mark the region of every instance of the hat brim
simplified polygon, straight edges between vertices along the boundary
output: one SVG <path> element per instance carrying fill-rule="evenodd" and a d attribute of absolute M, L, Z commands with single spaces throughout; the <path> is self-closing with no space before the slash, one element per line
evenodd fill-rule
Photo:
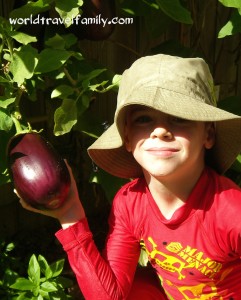
<path fill-rule="evenodd" d="M 135 160 L 132 154 L 128 152 L 123 144 L 123 142 L 116 125 L 114 122 L 88 149 L 88 152 L 93 161 L 101 168 L 107 172 L 115 176 L 122 178 L 134 178 L 142 176 L 142 170 Z"/>
<path fill-rule="evenodd" d="M 241 118 L 238 116 L 204 103 L 199 103 L 195 102 L 197 108 L 192 110 L 192 114 L 190 114 L 190 105 L 189 108 L 189 113 L 185 115 L 185 110 L 180 116 L 180 110 L 175 112 L 174 108 L 171 109 L 167 107 L 157 107 L 160 111 L 196 121 L 216 122 L 216 138 L 214 147 L 208 151 L 208 164 L 212 166 L 218 173 L 224 173 L 232 164 L 239 153 L 241 148 L 241 136 L 236 133 L 241 131 Z M 116 117 L 121 119 L 123 124 L 120 124 L 120 119 L 118 128 L 116 122 L 109 127 L 88 149 L 88 152 L 90 156 L 96 164 L 107 172 L 115 176 L 123 178 L 134 178 L 142 176 L 142 170 L 139 164 L 135 160 L 132 154 L 125 149 L 121 135 L 122 127 L 124 126 L 123 117 L 125 109 L 122 106 L 122 109 Z M 141 101 L 139 99 L 138 104 L 140 105 Z M 132 102 L 129 105 L 138 103 Z M 142 104 L 144 106 L 144 100 Z"/>

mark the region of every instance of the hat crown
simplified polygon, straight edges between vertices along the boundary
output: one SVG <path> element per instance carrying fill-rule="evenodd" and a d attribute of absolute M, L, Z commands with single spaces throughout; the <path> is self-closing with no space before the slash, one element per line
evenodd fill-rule
<path fill-rule="evenodd" d="M 182 95 L 188 96 L 197 101 L 211 105 L 216 107 L 216 99 L 213 79 L 208 66 L 204 60 L 200 58 L 182 58 L 168 55 L 158 54 L 158 55 L 142 57 L 131 65 L 132 66 L 123 73 L 119 90 L 117 101 L 117 105 L 116 116 L 122 107 L 132 104 L 136 104 L 145 105 L 153 107 L 153 102 L 149 99 L 145 98 L 145 103 L 140 102 L 140 96 L 138 100 L 138 90 L 140 95 L 143 89 L 148 90 L 159 89 L 179 94 L 181 99 Z"/>

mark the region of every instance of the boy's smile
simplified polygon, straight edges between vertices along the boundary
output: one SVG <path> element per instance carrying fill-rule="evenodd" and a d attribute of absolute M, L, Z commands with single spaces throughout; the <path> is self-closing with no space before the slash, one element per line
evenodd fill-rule
<path fill-rule="evenodd" d="M 174 116 L 168 115 L 154 109 L 143 106 L 132 106 L 127 113 L 125 135 L 125 141 L 126 149 L 133 154 L 137 162 L 142 166 L 144 174 L 149 172 L 150 176 L 159 177 L 168 176 L 172 174 L 178 174 L 182 176 L 187 172 L 193 173 L 193 170 L 200 173 L 204 166 L 204 156 L 205 148 L 208 149 L 212 147 L 214 142 L 214 130 L 210 123 L 199 122 L 182 119 Z"/>

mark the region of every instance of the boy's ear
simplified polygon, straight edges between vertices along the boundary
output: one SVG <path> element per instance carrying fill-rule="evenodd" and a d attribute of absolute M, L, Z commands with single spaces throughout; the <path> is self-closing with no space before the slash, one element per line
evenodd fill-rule
<path fill-rule="evenodd" d="M 128 152 L 131 152 L 131 148 L 130 141 L 128 137 L 127 130 L 127 126 L 125 126 L 124 135 L 124 143 L 125 147 Z"/>
<path fill-rule="evenodd" d="M 207 123 L 206 124 L 206 129 L 207 135 L 206 140 L 204 145 L 206 149 L 211 149 L 215 143 L 215 124 L 213 122 L 209 122 Z"/>

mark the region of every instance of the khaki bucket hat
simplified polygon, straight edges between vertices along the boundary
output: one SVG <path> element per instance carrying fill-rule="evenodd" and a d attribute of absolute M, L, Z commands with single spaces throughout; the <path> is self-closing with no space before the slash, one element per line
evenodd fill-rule
<path fill-rule="evenodd" d="M 123 178 L 134 178 L 142 176 L 142 170 L 131 154 L 125 148 L 123 141 L 126 112 L 126 108 L 132 105 L 142 105 L 153 108 L 167 114 L 190 120 L 215 122 L 216 126 L 216 139 L 214 147 L 207 152 L 208 159 L 207 164 L 211 165 L 217 172 L 224 173 L 231 165 L 241 150 L 241 117 L 217 108 L 213 79 L 208 66 L 202 58 L 183 58 L 167 55 L 159 54 L 157 55 L 143 57 L 134 62 L 131 67 L 123 73 L 117 99 L 117 106 L 113 124 L 88 148 L 88 152 L 93 161 L 101 168 L 112 175 Z"/>

